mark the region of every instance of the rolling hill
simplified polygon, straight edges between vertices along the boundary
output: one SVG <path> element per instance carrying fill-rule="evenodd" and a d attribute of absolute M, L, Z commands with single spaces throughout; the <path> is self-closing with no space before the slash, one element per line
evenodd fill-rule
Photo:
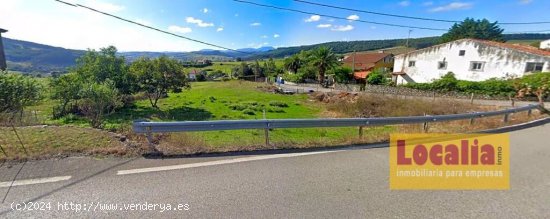
<path fill-rule="evenodd" d="M 342 54 L 357 51 L 363 51 L 376 50 L 404 46 L 406 43 L 406 39 L 390 39 L 388 40 L 377 40 L 328 42 L 319 44 L 279 48 L 268 47 L 239 49 L 239 52 L 224 50 L 203 50 L 191 52 L 124 52 L 120 53 L 130 62 L 141 56 L 155 57 L 166 55 L 184 61 L 190 61 L 208 59 L 215 61 L 230 61 L 240 58 L 244 60 L 249 60 L 271 58 L 281 58 L 298 53 L 302 50 L 306 50 L 321 46 L 326 46 L 332 48 L 334 52 Z M 84 50 L 73 50 L 25 41 L 3 38 L 8 67 L 11 71 L 17 71 L 27 73 L 38 73 L 65 72 L 70 67 L 75 65 L 76 59 L 84 53 Z M 550 34 L 511 34 L 505 35 L 505 39 L 512 42 L 523 41 L 534 42 L 546 39 L 550 39 Z M 408 40 L 410 47 L 417 48 L 423 48 L 434 45 L 438 43 L 439 37 L 425 37 L 423 38 L 416 38 Z"/>

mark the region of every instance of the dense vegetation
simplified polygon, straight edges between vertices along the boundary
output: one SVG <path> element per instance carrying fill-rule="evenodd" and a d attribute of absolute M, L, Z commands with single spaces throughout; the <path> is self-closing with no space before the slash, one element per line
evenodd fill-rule
<path fill-rule="evenodd" d="M 470 38 L 503 42 L 505 41 L 502 32 L 505 30 L 498 26 L 497 22 L 492 23 L 485 19 L 481 20 L 477 20 L 470 18 L 466 18 L 463 22 L 454 24 L 447 33 L 443 34 L 440 39 L 440 42 L 443 43 L 454 41 L 459 39 Z"/>
<path fill-rule="evenodd" d="M 450 72 L 431 83 L 409 83 L 404 86 L 415 89 L 436 91 L 451 92 L 471 93 L 490 96 L 512 96 L 516 97 L 535 96 L 541 101 L 546 98 L 547 98 L 550 91 L 550 73 L 536 73 L 524 76 L 520 78 L 506 79 L 498 79 L 496 78 L 478 82 L 461 80 L 456 79 L 455 75 L 451 72 Z"/>

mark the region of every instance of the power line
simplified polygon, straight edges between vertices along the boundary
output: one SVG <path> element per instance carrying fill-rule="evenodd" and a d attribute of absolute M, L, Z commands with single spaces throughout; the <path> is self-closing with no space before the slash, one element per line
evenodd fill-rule
<path fill-rule="evenodd" d="M 304 14 L 313 15 L 317 15 L 331 18 L 335 19 L 351 21 L 380 25 L 387 26 L 406 28 L 419 29 L 427 30 L 440 31 L 448 31 L 448 29 L 431 28 L 427 27 L 410 26 L 397 24 L 385 23 L 369 21 L 361 20 L 349 19 L 344 17 L 340 17 L 331 15 L 322 14 L 311 12 L 294 9 L 286 8 L 281 7 L 272 5 L 268 5 L 252 2 L 240 0 L 232 0 L 234 1 L 242 3 L 254 5 L 262 7 L 278 9 L 279 10 L 289 11 Z"/>
<path fill-rule="evenodd" d="M 302 3 L 307 4 L 325 7 L 344 10 L 358 12 L 378 15 L 402 18 L 419 20 L 432 21 L 440 22 L 455 23 L 463 23 L 461 22 L 463 21 L 438 19 L 421 17 L 408 16 L 392 14 L 378 12 L 372 11 L 361 10 L 349 8 L 338 6 L 325 4 L 313 2 L 302 0 L 294 0 L 294 1 Z M 550 24 L 550 21 L 537 21 L 535 22 L 499 22 L 500 25 L 521 25 L 542 24 Z"/>
<path fill-rule="evenodd" d="M 233 49 L 222 46 L 214 44 L 199 40 L 194 39 L 180 35 L 176 34 L 143 24 L 127 19 L 108 13 L 86 6 L 79 4 L 73 4 L 59 0 L 53 0 L 70 6 L 77 7 L 81 7 L 92 11 L 98 13 L 115 18 L 119 20 L 120 20 L 134 24 L 150 29 L 163 33 L 167 34 L 184 39 L 202 44 L 214 47 L 232 51 L 247 54 L 253 54 L 251 53 Z"/>

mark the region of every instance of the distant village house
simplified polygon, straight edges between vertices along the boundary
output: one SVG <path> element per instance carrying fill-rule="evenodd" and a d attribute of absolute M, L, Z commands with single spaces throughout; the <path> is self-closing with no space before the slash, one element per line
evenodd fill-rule
<path fill-rule="evenodd" d="M 354 78 L 357 80 L 362 80 L 366 79 L 369 73 L 376 69 L 380 68 L 384 68 L 388 70 L 393 69 L 393 58 L 394 58 L 393 54 L 380 52 L 378 53 L 353 53 L 344 57 L 343 62 L 344 66 L 346 66 L 352 69 L 354 73 Z"/>
<path fill-rule="evenodd" d="M 463 39 L 426 48 L 395 56 L 393 77 L 393 81 L 398 84 L 425 82 L 430 82 L 440 78 L 448 72 L 452 72 L 456 75 L 457 79 L 473 81 L 481 81 L 493 78 L 502 78 L 512 76 L 517 77 L 533 72 L 550 71 L 550 51 L 542 50 L 536 47 L 482 40 L 472 39 Z"/>

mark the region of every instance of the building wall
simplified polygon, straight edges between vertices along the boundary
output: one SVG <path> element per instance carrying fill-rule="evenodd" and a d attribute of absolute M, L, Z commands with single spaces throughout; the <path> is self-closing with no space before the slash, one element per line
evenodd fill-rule
<path fill-rule="evenodd" d="M 540 45 L 540 48 L 543 49 L 550 49 L 550 39 L 548 40 L 542 41 Z"/>
<path fill-rule="evenodd" d="M 449 72 L 455 73 L 456 77 L 461 80 L 480 81 L 486 80 L 492 78 L 500 78 L 510 76 L 522 76 L 525 72 L 526 66 L 528 62 L 539 62 L 544 63 L 543 71 L 550 71 L 550 57 L 535 55 L 511 49 L 492 46 L 470 40 L 461 40 L 439 45 L 407 54 L 400 55 L 395 57 L 394 72 L 404 72 L 416 82 L 429 82 L 439 78 Z M 479 71 L 475 71 L 470 69 L 472 61 L 480 62 L 484 63 L 483 70 Z M 446 69 L 438 69 L 438 63 L 442 61 L 446 61 L 447 65 Z M 409 67 L 409 61 L 415 61 L 415 67 Z M 459 56 L 459 50 L 465 50 L 464 56 Z M 398 80 L 397 83 L 405 83 L 404 80 Z"/>

